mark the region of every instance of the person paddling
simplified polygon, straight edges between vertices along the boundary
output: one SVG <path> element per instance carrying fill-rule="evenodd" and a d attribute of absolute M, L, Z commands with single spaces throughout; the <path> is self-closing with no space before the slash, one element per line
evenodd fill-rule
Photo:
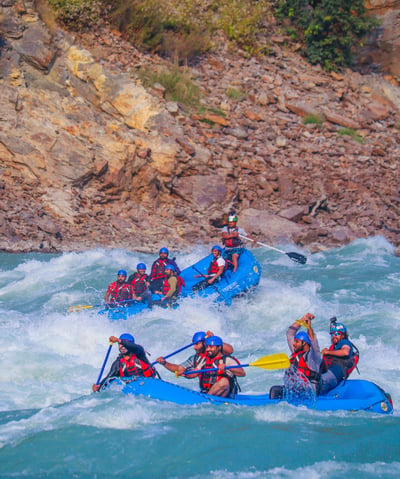
<path fill-rule="evenodd" d="M 187 378 L 199 376 L 199 383 L 201 392 L 222 397 L 229 397 L 233 398 L 239 390 L 239 386 L 236 377 L 245 377 L 246 373 L 244 368 L 226 369 L 226 366 L 236 366 L 241 364 L 232 356 L 223 353 L 223 342 L 221 338 L 217 336 L 211 336 L 205 339 L 205 354 L 202 354 L 199 362 L 194 370 L 202 370 L 203 372 L 199 373 L 187 374 Z M 217 372 L 212 369 L 218 368 Z"/>
<path fill-rule="evenodd" d="M 241 228 L 237 226 L 238 217 L 234 214 L 228 215 L 228 222 L 226 226 L 222 229 L 222 241 L 225 247 L 224 255 L 225 259 L 227 259 L 232 262 L 233 266 L 233 272 L 236 272 L 238 265 L 238 260 L 243 248 L 243 243 L 240 236 L 246 236 L 247 238 L 247 233 Z"/>
<path fill-rule="evenodd" d="M 328 370 L 322 360 L 322 355 L 320 351 L 317 338 L 311 325 L 311 321 L 316 317 L 310 313 L 306 313 L 300 320 L 296 320 L 288 329 L 286 335 L 289 348 L 292 353 L 290 359 L 291 365 L 286 375 L 296 377 L 301 382 L 310 384 L 316 395 L 324 394 L 338 385 L 337 377 L 332 370 Z M 270 390 L 270 395 L 271 399 L 282 398 L 284 394 L 284 386 L 273 386 Z M 306 328 L 307 332 L 299 330 L 302 326 Z"/>
<path fill-rule="evenodd" d="M 119 350 L 120 354 L 113 363 L 107 376 L 98 384 L 93 384 L 91 389 L 95 392 L 99 391 L 105 383 L 109 381 L 111 378 L 122 377 L 140 376 L 151 377 L 155 377 L 156 371 L 152 368 L 150 363 L 142 346 L 136 344 L 133 336 L 128 333 L 124 333 L 118 338 L 112 335 L 109 339 L 110 343 L 118 343 Z"/>
<path fill-rule="evenodd" d="M 223 249 L 218 245 L 214 245 L 211 250 L 213 257 L 211 261 L 206 275 L 195 275 L 194 278 L 203 277 L 204 279 L 192 287 L 192 291 L 195 292 L 203 290 L 208 287 L 214 285 L 220 281 L 226 267 L 226 262 L 222 255 Z"/>
<path fill-rule="evenodd" d="M 191 370 L 196 368 L 200 361 L 202 355 L 204 355 L 206 351 L 205 345 L 205 341 L 207 337 L 214 336 L 213 332 L 209 331 L 205 332 L 203 331 L 199 331 L 194 334 L 192 338 L 193 347 L 195 352 L 196 353 L 192 355 L 181 364 L 177 364 L 171 363 L 167 361 L 161 355 L 156 361 L 170 371 L 175 373 L 178 376 L 182 376 L 186 371 Z M 233 353 L 233 349 L 231 345 L 224 342 L 223 345 L 223 353 L 229 355 Z"/>

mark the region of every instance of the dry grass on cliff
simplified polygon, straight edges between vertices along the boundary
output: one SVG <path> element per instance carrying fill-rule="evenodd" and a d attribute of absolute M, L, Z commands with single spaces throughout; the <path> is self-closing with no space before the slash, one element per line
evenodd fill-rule
<path fill-rule="evenodd" d="M 107 19 L 124 37 L 137 47 L 172 58 L 175 62 L 184 63 L 213 48 L 221 34 L 231 43 L 240 47 L 250 55 L 259 50 L 258 38 L 264 32 L 271 14 L 270 0 L 104 0 L 47 0 L 60 21 L 73 30 L 80 30 L 94 26 Z"/>

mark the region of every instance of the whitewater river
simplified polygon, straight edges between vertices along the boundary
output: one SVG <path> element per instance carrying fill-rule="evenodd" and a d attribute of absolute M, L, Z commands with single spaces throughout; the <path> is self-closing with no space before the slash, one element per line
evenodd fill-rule
<path fill-rule="evenodd" d="M 357 242 L 340 249 L 308 256 L 307 265 L 295 264 L 285 255 L 262 248 L 253 249 L 263 269 L 261 282 L 255 293 L 219 309 L 208 300 L 188 299 L 175 311 L 156 308 L 124 321 L 111 321 L 91 310 L 70 314 L 67 308 L 72 305 L 101 303 L 107 284 L 114 280 L 118 269 L 123 268 L 131 272 L 139 260 L 151 264 L 155 257 L 126 250 L 97 250 L 59 255 L 22 255 L 0 254 L 0 478 L 202 478 L 247 479 L 270 478 L 397 478 L 400 474 L 400 385 L 399 377 L 400 321 L 400 259 L 393 256 L 393 247 L 381 237 Z M 377 383 L 392 395 L 395 411 L 391 417 L 364 412 L 320 412 L 283 404 L 277 406 L 250 408 L 224 405 L 180 406 L 139 397 L 128 397 L 115 390 L 92 395 L 90 386 L 96 381 L 108 347 L 108 336 L 131 332 L 151 355 L 151 361 L 189 343 L 193 333 L 199 330 L 212 330 L 234 346 L 236 357 L 245 364 L 265 355 L 288 350 L 284 336 L 288 325 L 308 311 L 315 313 L 314 325 L 321 347 L 329 344 L 329 318 L 334 315 L 348 326 L 351 338 L 360 350 L 360 377 Z M 250 367 L 241 382 L 243 393 L 264 393 L 271 385 L 281 383 L 282 372 Z M 185 253 L 175 252 L 179 266 L 187 266 L 209 253 L 203 247 Z M 161 377 L 192 388 L 198 387 L 196 380 L 178 379 L 160 366 Z M 182 361 L 189 355 L 187 350 L 170 360 Z M 106 370 L 118 353 L 114 345 Z"/>

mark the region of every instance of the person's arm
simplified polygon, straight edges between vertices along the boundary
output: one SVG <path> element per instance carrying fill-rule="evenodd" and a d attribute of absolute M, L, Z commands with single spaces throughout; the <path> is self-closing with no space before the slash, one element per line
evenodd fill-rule
<path fill-rule="evenodd" d="M 222 351 L 224 355 L 231 355 L 233 352 L 233 348 L 229 343 L 223 342 L 223 351 Z M 206 338 L 213 336 L 214 336 L 214 333 L 212 331 L 208 330 L 206 333 Z"/>
<path fill-rule="evenodd" d="M 346 357 L 350 356 L 350 352 L 351 352 L 350 348 L 348 345 L 344 345 L 338 350 L 329 350 L 328 348 L 324 348 L 321 352 L 324 356 L 326 355 L 338 357 Z"/>
<path fill-rule="evenodd" d="M 168 280 L 168 281 L 170 288 L 169 290 L 163 298 L 160 299 L 163 300 L 164 300 L 171 297 L 175 294 L 177 287 L 178 281 L 176 277 L 175 276 L 171 276 Z"/>
<path fill-rule="evenodd" d="M 228 369 L 226 370 L 226 374 L 231 375 L 231 374 L 239 377 L 242 377 L 246 376 L 246 371 L 242 368 L 234 368 L 232 369 Z M 221 361 L 219 365 L 219 368 L 221 372 L 225 371 L 226 366 L 238 366 L 239 364 L 232 358 L 227 357 L 229 358 L 226 358 L 226 364 L 225 364 Z"/>
<path fill-rule="evenodd" d="M 109 297 L 111 293 L 111 283 L 108 287 L 104 297 L 105 302 L 107 303 L 109 301 Z"/>
<path fill-rule="evenodd" d="M 103 378 L 99 384 L 93 384 L 92 387 L 93 392 L 97 392 L 102 386 L 105 382 L 105 381 L 111 377 L 118 377 L 119 375 L 120 364 L 119 357 L 118 357 L 112 364 L 110 369 L 107 375 Z"/>
<path fill-rule="evenodd" d="M 238 232 L 233 231 L 229 233 L 228 231 L 223 231 L 222 234 L 222 238 L 225 239 L 230 239 L 236 237 L 238 237 Z"/>
<path fill-rule="evenodd" d="M 214 282 L 224 273 L 225 269 L 225 261 L 222 257 L 218 258 L 218 264 L 219 268 L 217 273 L 209 278 L 208 281 L 209 284 L 211 284 Z"/>
<path fill-rule="evenodd" d="M 170 371 L 180 376 L 184 373 L 185 369 L 182 365 L 178 365 L 167 361 L 162 357 L 160 357 L 156 359 L 156 361 Z"/>
<path fill-rule="evenodd" d="M 291 353 L 295 352 L 294 351 L 293 344 L 295 335 L 300 328 L 300 326 L 296 321 L 291 325 L 290 325 L 286 333 L 287 343 L 289 347 Z"/>

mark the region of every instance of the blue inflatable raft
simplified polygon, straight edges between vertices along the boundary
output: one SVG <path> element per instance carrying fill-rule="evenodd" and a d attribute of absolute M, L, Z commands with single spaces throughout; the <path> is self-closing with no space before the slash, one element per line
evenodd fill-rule
<path fill-rule="evenodd" d="M 342 383 L 325 395 L 317 396 L 313 401 L 307 400 L 303 401 L 299 400 L 294 401 L 279 399 L 270 399 L 268 394 L 252 395 L 238 394 L 234 399 L 230 399 L 207 395 L 160 379 L 152 378 L 137 377 L 127 382 L 123 382 L 122 392 L 128 395 L 143 396 L 153 399 L 171 402 L 182 405 L 213 404 L 232 404 L 246 406 L 264 406 L 275 405 L 286 401 L 297 406 L 305 406 L 309 408 L 324 411 L 342 410 L 351 411 L 366 411 L 383 414 L 390 414 L 394 411 L 390 395 L 372 382 L 364 380 L 348 380 Z M 119 379 L 114 382 L 122 383 Z"/>
<path fill-rule="evenodd" d="M 204 279 L 201 275 L 206 275 L 211 261 L 213 257 L 211 254 L 183 270 L 180 275 L 183 279 L 186 285 L 182 287 L 180 298 L 192 296 L 195 294 L 201 297 L 212 297 L 215 302 L 223 302 L 229 305 L 233 298 L 242 294 L 258 285 L 261 275 L 261 266 L 250 251 L 243 249 L 239 258 L 238 267 L 236 272 L 227 270 L 220 281 L 215 285 L 210 286 L 203 290 L 196 293 L 192 293 L 192 287 Z M 108 318 L 113 320 L 126 319 L 145 310 L 149 309 L 147 303 L 138 302 L 128 306 L 100 310 L 98 314 L 106 314 Z M 153 303 L 160 299 L 160 295 L 152 294 Z"/>

